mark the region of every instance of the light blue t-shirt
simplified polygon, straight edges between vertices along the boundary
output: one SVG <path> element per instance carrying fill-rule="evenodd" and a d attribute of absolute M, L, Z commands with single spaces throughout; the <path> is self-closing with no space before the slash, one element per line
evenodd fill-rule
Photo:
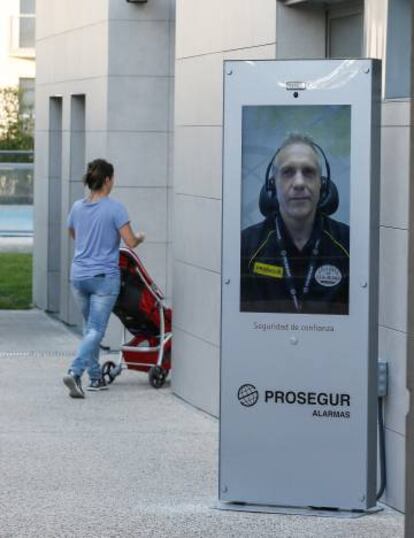
<path fill-rule="evenodd" d="M 119 275 L 119 256 L 120 236 L 119 229 L 130 221 L 124 204 L 108 197 L 104 197 L 97 201 L 91 202 L 86 199 L 79 200 L 74 203 L 67 219 L 67 226 L 75 230 L 75 251 L 71 267 L 71 280 L 90 278 L 98 274 Z"/>

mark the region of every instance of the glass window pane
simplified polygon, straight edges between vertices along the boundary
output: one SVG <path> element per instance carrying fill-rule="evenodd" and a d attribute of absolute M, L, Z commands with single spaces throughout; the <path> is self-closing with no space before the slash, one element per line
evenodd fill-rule
<path fill-rule="evenodd" d="M 20 31 L 19 34 L 19 48 L 33 48 L 35 45 L 35 17 L 20 17 L 19 22 Z"/>
<path fill-rule="evenodd" d="M 23 14 L 35 14 L 35 0 L 20 0 L 20 13 Z"/>
<path fill-rule="evenodd" d="M 26 111 L 34 108 L 34 96 L 35 80 L 32 78 L 19 78 L 19 87 L 21 91 L 21 101 L 22 109 Z"/>

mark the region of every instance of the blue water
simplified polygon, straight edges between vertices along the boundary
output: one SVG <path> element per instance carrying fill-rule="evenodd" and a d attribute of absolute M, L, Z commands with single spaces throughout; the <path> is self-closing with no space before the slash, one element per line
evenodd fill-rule
<path fill-rule="evenodd" d="M 0 236 L 33 236 L 33 206 L 29 205 L 0 205 Z"/>

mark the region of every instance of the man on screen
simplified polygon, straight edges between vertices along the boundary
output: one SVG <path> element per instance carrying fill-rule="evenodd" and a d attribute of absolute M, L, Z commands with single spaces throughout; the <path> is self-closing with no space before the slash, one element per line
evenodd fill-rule
<path fill-rule="evenodd" d="M 242 231 L 241 252 L 241 293 L 240 310 L 247 312 L 278 312 L 312 314 L 348 314 L 349 290 L 349 227 L 327 216 L 335 212 L 338 205 L 338 193 L 330 177 L 329 163 L 322 149 L 308 136 L 294 134 L 285 139 L 274 155 L 267 169 L 265 184 L 262 189 L 260 207 L 266 219 Z M 322 163 L 326 169 L 324 176 Z"/>

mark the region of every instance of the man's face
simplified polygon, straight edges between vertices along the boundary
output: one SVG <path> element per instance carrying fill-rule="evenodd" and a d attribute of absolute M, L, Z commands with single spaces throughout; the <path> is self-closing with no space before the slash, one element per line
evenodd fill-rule
<path fill-rule="evenodd" d="M 306 144 L 298 142 L 285 147 L 280 152 L 277 156 L 275 164 L 277 168 L 276 183 L 277 196 L 282 216 L 290 217 L 291 219 L 304 220 L 315 214 L 317 205 L 320 197 L 321 180 L 320 175 L 320 168 L 317 156 L 312 148 Z"/>

